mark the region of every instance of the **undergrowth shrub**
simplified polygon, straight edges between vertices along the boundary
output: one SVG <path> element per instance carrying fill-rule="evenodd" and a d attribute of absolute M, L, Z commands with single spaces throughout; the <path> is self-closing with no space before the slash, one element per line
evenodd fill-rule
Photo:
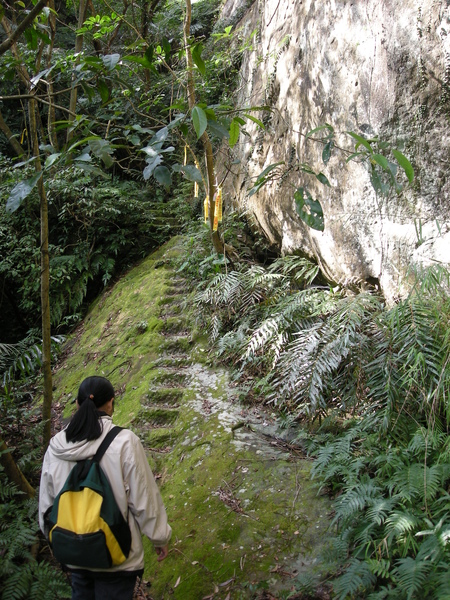
<path fill-rule="evenodd" d="M 90 301 L 116 276 L 133 265 L 182 229 L 185 222 L 190 220 L 191 207 L 175 188 L 169 198 L 161 187 L 144 185 L 136 182 L 107 179 L 97 181 L 90 175 L 71 166 L 56 173 L 45 182 L 49 206 L 50 296 L 52 326 L 69 328 L 81 318 L 85 304 Z M 16 324 L 7 341 L 17 341 L 40 322 L 40 231 L 39 200 L 36 193 L 32 193 L 15 213 L 9 214 L 5 211 L 6 200 L 18 177 L 9 160 L 1 159 L 0 164 L 0 240 L 0 282 L 3 292 L 2 304 L 8 309 L 1 326 L 5 333 L 11 330 L 11 320 Z"/>

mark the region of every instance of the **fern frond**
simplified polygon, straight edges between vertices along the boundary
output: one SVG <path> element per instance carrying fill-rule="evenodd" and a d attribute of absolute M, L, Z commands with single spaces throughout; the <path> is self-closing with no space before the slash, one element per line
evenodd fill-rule
<path fill-rule="evenodd" d="M 407 557 L 398 560 L 394 569 L 393 574 L 396 579 L 399 586 L 406 594 L 407 599 L 409 600 L 417 596 L 425 586 L 427 578 L 432 568 L 432 563 L 415 558 Z"/>
<path fill-rule="evenodd" d="M 336 579 L 333 585 L 335 595 L 333 596 L 338 600 L 345 600 L 359 593 L 369 591 L 376 582 L 376 578 L 370 570 L 369 566 L 364 562 L 352 558 L 343 575 Z"/>

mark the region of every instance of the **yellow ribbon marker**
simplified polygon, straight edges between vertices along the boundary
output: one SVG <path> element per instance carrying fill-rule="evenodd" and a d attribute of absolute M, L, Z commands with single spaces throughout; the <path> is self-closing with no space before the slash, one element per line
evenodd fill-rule
<path fill-rule="evenodd" d="M 210 197 L 206 196 L 204 202 L 204 219 L 205 223 L 208 223 L 209 213 L 209 198 Z"/>
<path fill-rule="evenodd" d="M 185 144 L 184 151 L 184 161 L 183 166 L 186 166 L 187 162 L 187 147 Z"/>
<path fill-rule="evenodd" d="M 218 187 L 216 199 L 216 203 L 215 208 L 217 212 L 218 220 L 218 222 L 222 222 L 222 207 L 223 203 L 222 196 L 222 188 Z"/>
<path fill-rule="evenodd" d="M 222 221 L 222 189 L 223 188 L 219 187 L 216 193 L 215 198 L 215 208 L 214 212 L 213 231 L 217 231 L 218 227 L 218 223 Z"/>

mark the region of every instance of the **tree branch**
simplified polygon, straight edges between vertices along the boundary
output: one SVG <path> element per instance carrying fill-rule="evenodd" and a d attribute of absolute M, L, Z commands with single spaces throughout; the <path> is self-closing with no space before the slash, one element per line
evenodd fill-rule
<path fill-rule="evenodd" d="M 48 0 L 40 0 L 36 5 L 20 23 L 17 27 L 5 41 L 0 44 L 0 55 L 3 55 L 16 41 L 25 29 L 31 24 L 34 19 L 48 3 Z"/>

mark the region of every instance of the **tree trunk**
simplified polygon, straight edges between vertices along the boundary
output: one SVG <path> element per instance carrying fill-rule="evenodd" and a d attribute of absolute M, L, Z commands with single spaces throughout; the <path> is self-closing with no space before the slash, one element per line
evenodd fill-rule
<path fill-rule="evenodd" d="M 50 142 L 53 147 L 55 152 L 57 152 L 59 147 L 55 125 L 56 119 L 55 108 L 53 98 L 54 87 L 53 84 L 53 78 L 51 74 L 48 78 L 48 98 L 49 104 L 47 125 L 49 138 Z M 52 11 L 49 16 L 49 22 L 51 33 L 51 43 L 47 51 L 47 68 L 51 68 L 51 62 L 52 54 L 56 32 L 56 17 L 54 0 L 49 0 L 49 7 Z"/>
<path fill-rule="evenodd" d="M 3 467 L 8 478 L 12 482 L 23 492 L 30 498 L 35 496 L 36 491 L 29 483 L 13 459 L 10 451 L 7 447 L 5 442 L 0 437 L 0 463 Z"/>
<path fill-rule="evenodd" d="M 205 131 L 200 138 L 202 142 L 204 150 L 208 181 L 209 218 L 212 242 L 215 249 L 219 254 L 224 254 L 224 245 L 219 235 L 218 231 L 213 231 L 214 219 L 216 186 L 215 179 L 215 169 L 213 152 L 210 139 L 206 131 Z M 189 110 L 190 108 L 191 112 L 195 105 L 195 91 L 194 66 L 189 42 L 191 18 L 191 0 L 186 0 L 186 13 L 183 31 L 184 35 L 185 52 L 187 71 L 187 89 Z"/>
<path fill-rule="evenodd" d="M 0 130 L 4 133 L 12 147 L 17 156 L 20 156 L 24 154 L 24 150 L 4 120 L 0 111 Z"/>
<path fill-rule="evenodd" d="M 75 82 L 76 76 L 74 71 L 72 78 L 72 85 L 69 103 L 69 121 L 73 122 L 75 118 L 71 115 L 76 113 L 77 93 L 77 87 Z M 86 15 L 87 4 L 85 0 L 80 0 L 77 30 L 80 29 L 83 25 Z M 82 50 L 84 37 L 83 34 L 77 34 L 75 42 L 75 54 L 79 54 Z M 73 131 L 69 128 L 67 132 L 67 143 L 73 138 Z"/>
<path fill-rule="evenodd" d="M 49 255 L 48 240 L 48 204 L 42 176 L 38 183 L 38 189 L 40 201 L 41 245 L 40 251 L 41 255 L 41 306 L 42 328 L 43 354 L 42 367 L 44 382 L 42 413 L 43 425 L 43 444 L 45 452 L 51 437 L 52 380 L 51 363 L 51 328 L 49 295 L 50 283 Z M 35 161 L 35 168 L 37 174 L 42 168 L 39 153 L 39 147 L 36 116 L 37 104 L 36 99 L 29 99 L 29 115 L 30 133 Z"/>

